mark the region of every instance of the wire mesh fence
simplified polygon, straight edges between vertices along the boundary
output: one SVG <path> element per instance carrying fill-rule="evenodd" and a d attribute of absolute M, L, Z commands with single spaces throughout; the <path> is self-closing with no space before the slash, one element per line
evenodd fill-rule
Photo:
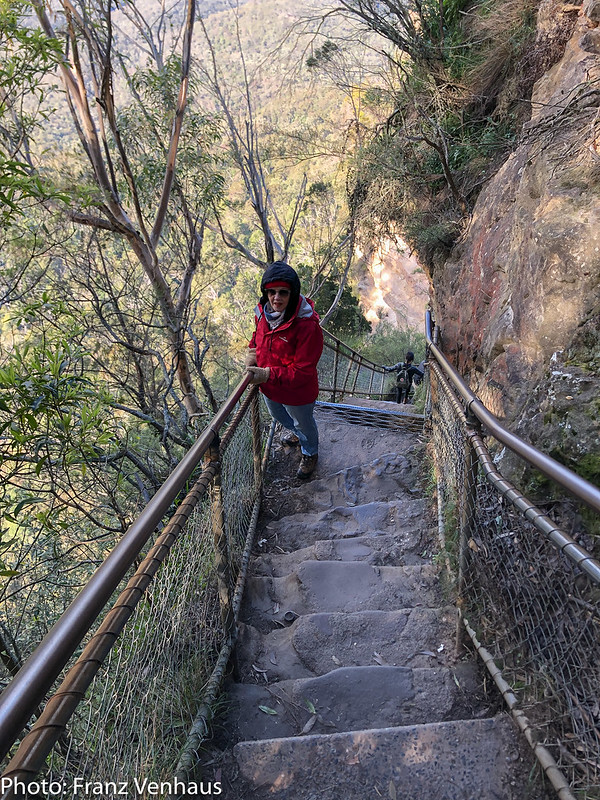
<path fill-rule="evenodd" d="M 425 419 L 424 415 L 393 410 L 369 407 L 362 407 L 358 405 L 349 405 L 342 403 L 329 403 L 318 400 L 317 407 L 322 414 L 332 419 L 368 427 L 387 428 L 393 430 L 410 430 L 416 432 L 422 432 Z M 358 402 L 366 402 L 362 400 Z"/>
<path fill-rule="evenodd" d="M 128 796 L 156 797 L 155 784 L 170 781 L 189 730 L 197 714 L 204 686 L 208 681 L 227 633 L 224 627 L 215 566 L 215 517 L 223 513 L 224 541 L 219 544 L 229 554 L 228 592 L 232 595 L 259 486 L 256 470 L 251 413 L 242 417 L 233 434 L 228 433 L 217 484 L 204 493 L 135 610 L 126 627 L 53 750 L 46 769 L 36 779 L 35 785 L 61 787 L 60 797 L 67 798 L 96 793 L 109 800 L 123 795 L 124 786 Z M 215 502 L 215 491 L 223 495 Z"/>
<path fill-rule="evenodd" d="M 48 778 L 62 783 L 68 789 L 64 796 L 75 796 L 78 778 L 97 785 L 109 779 L 133 787 L 136 779 L 164 779 L 172 769 L 174 758 L 196 710 L 196 693 L 206 681 L 222 635 L 215 579 L 209 502 L 202 502 L 193 513 L 186 529 L 137 609 L 128 627 L 94 682 L 86 700 L 79 705 L 66 739 L 53 752 Z"/>
<path fill-rule="evenodd" d="M 432 369 L 432 446 L 444 519 L 443 524 L 462 615 L 493 658 L 531 726 L 534 741 L 549 752 L 566 779 L 571 796 L 586 800 L 600 799 L 600 586 L 591 568 L 587 570 L 566 555 L 567 548 L 560 548 L 539 528 L 552 529 L 556 540 L 573 541 L 590 555 L 583 566 L 592 564 L 600 555 L 600 540 L 583 523 L 573 500 L 566 498 L 535 506 L 510 482 L 510 475 L 500 475 L 481 437 L 475 438 L 460 403 L 442 377 Z M 469 455 L 473 443 L 479 443 L 471 481 L 468 474 Z"/>
<path fill-rule="evenodd" d="M 44 535 L 40 526 L 23 534 L 15 535 L 10 542 L 10 554 L 4 554 L 5 565 L 10 571 L 9 576 L 0 579 L 0 691 L 6 686 L 48 631 L 52 624 L 64 611 L 77 593 L 88 580 L 118 539 L 114 531 L 89 533 L 82 532 L 82 526 L 73 523 L 57 531 L 52 531 L 50 535 Z"/>

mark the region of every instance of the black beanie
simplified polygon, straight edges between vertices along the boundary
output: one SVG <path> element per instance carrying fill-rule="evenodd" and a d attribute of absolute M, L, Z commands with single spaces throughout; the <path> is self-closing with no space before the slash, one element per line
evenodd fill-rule
<path fill-rule="evenodd" d="M 300 295 L 300 280 L 295 270 L 285 263 L 280 261 L 276 261 L 269 265 L 262 276 L 261 283 L 261 298 L 260 303 L 264 309 L 268 299 L 265 287 L 267 284 L 278 281 L 287 283 L 290 287 L 290 300 L 286 309 L 284 317 L 285 320 L 289 319 L 296 311 Z"/>

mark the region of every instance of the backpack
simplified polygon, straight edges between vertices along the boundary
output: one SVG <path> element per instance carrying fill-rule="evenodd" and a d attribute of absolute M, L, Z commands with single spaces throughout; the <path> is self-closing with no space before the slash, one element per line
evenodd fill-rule
<path fill-rule="evenodd" d="M 402 367 L 397 373 L 396 382 L 397 388 L 403 390 L 407 390 L 410 385 L 410 380 L 408 370 L 406 367 Z"/>

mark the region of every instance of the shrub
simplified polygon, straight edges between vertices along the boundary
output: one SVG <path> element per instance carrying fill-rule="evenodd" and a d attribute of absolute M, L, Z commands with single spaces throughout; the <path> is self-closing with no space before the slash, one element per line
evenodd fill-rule
<path fill-rule="evenodd" d="M 397 329 L 385 322 L 380 322 L 372 334 L 347 340 L 347 344 L 374 363 L 389 366 L 403 360 L 407 351 L 411 350 L 415 355 L 415 363 L 418 364 L 425 356 L 426 343 L 424 334 L 412 328 L 404 329 Z"/>

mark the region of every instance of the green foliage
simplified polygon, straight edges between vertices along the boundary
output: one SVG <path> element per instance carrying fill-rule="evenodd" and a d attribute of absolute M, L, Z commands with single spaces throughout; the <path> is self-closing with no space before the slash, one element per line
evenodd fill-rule
<path fill-rule="evenodd" d="M 587 453 L 579 458 L 577 464 L 573 467 L 577 473 L 596 486 L 600 486 L 600 453 Z"/>
<path fill-rule="evenodd" d="M 1 114 L 7 110 L 7 104 L 14 102 L 15 96 L 22 100 L 25 94 L 33 93 L 38 102 L 43 96 L 43 89 L 40 79 L 52 69 L 61 57 L 61 52 L 59 44 L 45 36 L 42 31 L 28 24 L 33 5 L 25 0 L 0 0 L 0 78 L 0 85 L 3 91 L 0 106 Z M 13 95 L 12 99 L 7 96 L 10 91 Z"/>
<path fill-rule="evenodd" d="M 411 246 L 419 255 L 423 262 L 428 264 L 433 271 L 439 259 L 447 256 L 460 232 L 461 228 L 457 219 L 441 219 L 433 214 L 416 213 L 406 216 L 404 234 Z"/>
<path fill-rule="evenodd" d="M 46 292 L 39 292 L 38 297 L 23 305 L 4 321 L 0 365 L 0 576 L 0 601 L 5 619 L 10 621 L 10 631 L 21 651 L 27 653 L 69 603 L 77 589 L 86 581 L 126 526 L 126 520 L 137 500 L 138 486 L 133 494 L 123 460 L 130 432 L 111 409 L 111 399 L 104 390 L 104 376 L 93 370 L 91 354 L 80 343 L 84 331 L 80 316 L 72 315 L 66 300 L 55 300 Z"/>
<path fill-rule="evenodd" d="M 12 222 L 16 215 L 24 215 L 23 204 L 24 200 L 28 199 L 39 200 L 43 199 L 51 194 L 46 188 L 38 175 L 32 174 L 27 164 L 16 160 L 7 158 L 0 152 L 0 212 L 2 224 L 6 226 Z"/>
<path fill-rule="evenodd" d="M 96 456 L 102 452 L 102 446 L 112 441 L 110 435 L 102 429 L 100 422 L 103 397 L 99 397 L 91 382 L 76 371 L 83 355 L 69 340 L 61 339 L 38 348 L 27 345 L 14 347 L 7 363 L 0 371 L 0 389 L 4 394 L 0 407 L 5 416 L 0 426 L 4 438 L 3 455 L 14 461 L 33 450 L 37 458 L 33 461 L 37 476 L 46 460 L 60 458 L 65 466 L 79 460 L 86 454 Z"/>
<path fill-rule="evenodd" d="M 317 47 L 312 55 L 306 59 L 306 65 L 309 69 L 313 69 L 322 66 L 324 62 L 330 62 L 335 53 L 339 50 L 339 46 L 334 42 L 328 39 L 321 47 Z"/>
<path fill-rule="evenodd" d="M 117 119 L 121 138 L 126 148 L 137 192 L 150 214 L 162 188 L 165 165 L 165 153 L 173 122 L 173 114 L 176 107 L 181 71 L 181 59 L 177 53 L 166 57 L 163 68 L 149 67 L 135 71 L 129 79 L 134 99 L 118 111 Z M 221 199 L 225 179 L 220 171 L 224 160 L 217 155 L 216 148 L 223 134 L 222 128 L 216 116 L 192 108 L 186 109 L 177 159 L 177 174 L 179 183 L 186 192 L 187 202 L 193 202 L 202 209 Z M 122 179 L 120 189 L 124 198 L 130 195 L 130 184 Z M 198 90 L 197 79 L 192 75 L 189 90 L 191 94 Z M 173 213 L 179 213 L 176 205 Z"/>
<path fill-rule="evenodd" d="M 0 463 L 17 484 L 24 487 L 29 476 L 35 484 L 39 478 L 57 470 L 71 469 L 75 473 L 85 476 L 88 460 L 99 461 L 115 443 L 114 423 L 107 407 L 107 397 L 84 373 L 85 354 L 77 343 L 77 324 L 61 302 L 53 304 L 45 293 L 39 302 L 27 304 L 16 319 L 17 324 L 23 328 L 40 313 L 42 306 L 61 318 L 62 331 L 56 330 L 48 332 L 40 340 L 29 336 L 20 344 L 15 342 L 7 353 L 0 369 L 0 433 L 2 440 Z M 66 319 L 71 327 L 67 335 Z"/>
<path fill-rule="evenodd" d="M 371 325 L 361 312 L 358 299 L 346 284 L 334 313 L 328 322 L 327 329 L 339 338 L 358 335 L 371 332 Z M 322 315 L 329 309 L 337 294 L 338 288 L 337 282 L 331 278 L 327 278 L 320 288 L 318 293 L 314 298 Z"/>
<path fill-rule="evenodd" d="M 459 15 L 469 4 L 470 0 L 443 0 L 442 6 L 443 14 L 444 24 L 451 27 L 455 25 L 459 19 Z"/>
<path fill-rule="evenodd" d="M 432 270 L 444 259 L 460 232 L 462 221 L 484 183 L 512 150 L 528 107 L 526 101 L 537 73 L 531 47 L 535 33 L 535 11 L 538 0 L 486 0 L 469 6 L 469 14 L 461 14 L 467 4 L 458 0 L 443 3 L 433 2 L 422 3 L 421 50 L 404 59 L 395 90 L 388 94 L 389 118 L 360 153 L 356 177 L 363 188 L 362 217 L 373 230 L 400 228 L 425 264 Z M 394 37 L 382 29 L 379 33 L 394 43 Z M 418 53 L 437 53 L 435 61 Z"/>
<path fill-rule="evenodd" d="M 26 23 L 31 13 L 31 4 L 22 0 L 0 0 L 0 218 L 3 226 L 8 225 L 16 215 L 23 215 L 22 205 L 28 201 L 37 201 L 52 196 L 61 198 L 32 170 L 26 145 L 28 137 L 49 114 L 40 108 L 45 95 L 44 78 L 55 66 L 62 54 L 57 42 L 49 39 L 39 30 Z"/>
<path fill-rule="evenodd" d="M 424 335 L 415 329 L 398 329 L 385 322 L 380 322 L 371 335 L 353 339 L 347 338 L 346 343 L 361 354 L 376 364 L 390 366 L 404 360 L 407 351 L 413 351 L 416 365 L 425 357 L 426 344 Z"/>

